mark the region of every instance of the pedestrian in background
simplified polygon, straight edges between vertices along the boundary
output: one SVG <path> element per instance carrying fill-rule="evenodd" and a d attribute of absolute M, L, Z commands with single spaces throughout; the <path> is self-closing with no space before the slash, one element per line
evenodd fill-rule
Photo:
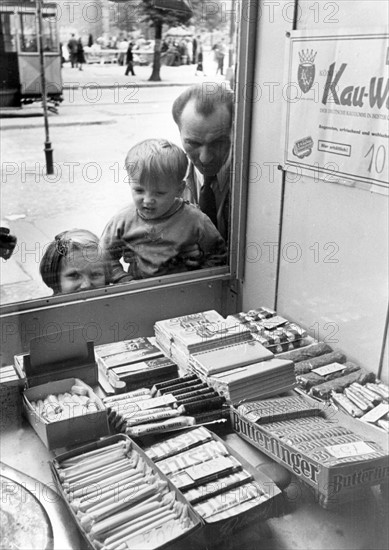
<path fill-rule="evenodd" d="M 127 67 L 125 72 L 125 76 L 127 76 L 131 71 L 132 76 L 135 76 L 133 65 L 133 55 L 132 50 L 133 46 L 133 42 L 130 42 L 128 46 L 128 47 L 126 55 L 126 63 Z"/>
<path fill-rule="evenodd" d="M 78 44 L 74 34 L 72 34 L 70 39 L 67 45 L 69 53 L 70 58 L 71 66 L 73 69 L 77 64 L 77 58 Z"/>
<path fill-rule="evenodd" d="M 79 38 L 77 44 L 77 62 L 79 70 L 81 71 L 83 70 L 82 65 L 86 62 L 85 57 L 84 50 L 81 38 Z"/>

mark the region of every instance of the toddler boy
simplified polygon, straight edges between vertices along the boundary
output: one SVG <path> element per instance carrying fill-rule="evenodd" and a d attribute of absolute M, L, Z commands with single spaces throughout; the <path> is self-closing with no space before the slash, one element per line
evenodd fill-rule
<path fill-rule="evenodd" d="M 184 179 L 188 164 L 186 155 L 178 146 L 164 139 L 148 139 L 132 147 L 128 153 L 125 162 L 134 203 L 119 211 L 110 221 L 102 234 L 101 244 L 105 259 L 110 265 L 112 272 L 112 282 L 116 283 L 188 271 L 196 267 L 202 268 L 218 266 L 226 264 L 226 246 L 223 239 L 209 218 L 199 209 L 181 198 L 185 185 Z M 129 264 L 128 273 L 123 269 L 120 259 Z"/>

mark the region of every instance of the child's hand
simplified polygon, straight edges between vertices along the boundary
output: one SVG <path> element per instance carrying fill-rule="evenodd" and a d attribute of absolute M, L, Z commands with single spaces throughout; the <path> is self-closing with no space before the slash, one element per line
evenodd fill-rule
<path fill-rule="evenodd" d="M 15 236 L 10 233 L 9 228 L 2 226 L 0 230 L 0 255 L 2 259 L 8 260 L 11 256 L 15 248 L 17 240 Z"/>
<path fill-rule="evenodd" d="M 182 250 L 180 254 L 186 267 L 193 269 L 200 268 L 202 264 L 203 258 L 203 253 L 197 244 L 193 244 Z"/>

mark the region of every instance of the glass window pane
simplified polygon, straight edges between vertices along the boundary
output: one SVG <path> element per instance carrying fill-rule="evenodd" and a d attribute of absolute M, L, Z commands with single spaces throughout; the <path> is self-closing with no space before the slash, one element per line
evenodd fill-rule
<path fill-rule="evenodd" d="M 56 30 L 56 21 L 52 17 L 48 16 L 43 16 L 43 48 L 45 52 L 58 52 L 58 40 Z"/>
<path fill-rule="evenodd" d="M 12 22 L 11 14 L 7 13 L 2 13 L 0 21 L 0 51 L 5 52 L 15 52 L 16 50 L 15 36 L 13 27 Z"/>
<path fill-rule="evenodd" d="M 20 14 L 20 43 L 21 51 L 26 52 L 38 52 L 37 44 L 37 40 L 36 19 L 35 14 Z"/>

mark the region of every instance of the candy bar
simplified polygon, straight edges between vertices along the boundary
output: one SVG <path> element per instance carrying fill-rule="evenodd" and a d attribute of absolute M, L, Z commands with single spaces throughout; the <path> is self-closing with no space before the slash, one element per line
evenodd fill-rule
<path fill-rule="evenodd" d="M 300 451 L 309 454 L 309 451 L 312 451 L 321 447 L 325 447 L 327 445 L 331 445 L 351 443 L 356 441 L 360 441 L 360 436 L 356 434 L 352 433 L 342 435 L 328 438 L 321 439 L 315 439 L 305 442 L 299 443 L 295 443 L 294 447 Z"/>
<path fill-rule="evenodd" d="M 179 396 L 178 403 L 176 403 L 180 406 L 189 404 L 194 403 L 202 402 L 202 401 L 217 397 L 220 397 L 218 393 L 211 388 L 209 388 L 209 391 L 197 396 L 193 396 L 182 398 L 185 396 Z"/>
<path fill-rule="evenodd" d="M 243 466 L 232 456 L 221 456 L 209 460 L 204 463 L 195 464 L 170 476 L 170 480 L 176 487 L 182 491 L 196 487 L 200 485 L 241 470 Z"/>
<path fill-rule="evenodd" d="M 354 417 L 360 417 L 365 413 L 361 409 L 354 404 L 346 395 L 339 393 L 331 392 L 331 399 L 335 404 L 338 407 L 347 413 Z"/>
<path fill-rule="evenodd" d="M 175 456 L 159 461 L 158 466 L 165 475 L 170 475 L 193 465 L 205 462 L 219 456 L 227 456 L 229 453 L 223 444 L 217 441 L 211 440 L 211 441 L 188 451 L 179 453 Z"/>
<path fill-rule="evenodd" d="M 311 405 L 299 397 L 287 397 L 285 398 L 280 398 L 268 399 L 245 404 L 238 406 L 238 412 L 246 417 L 250 421 L 258 423 L 272 422 L 306 416 L 313 416 L 320 415 L 321 412 L 317 405 Z"/>
<path fill-rule="evenodd" d="M 340 352 L 331 352 L 323 355 L 302 361 L 298 362 L 295 366 L 295 375 L 301 375 L 305 374 L 316 368 L 333 363 L 337 362 L 342 364 L 346 362 L 346 356 Z"/>
<path fill-rule="evenodd" d="M 152 434 L 165 432 L 166 431 L 170 431 L 194 425 L 196 420 L 192 417 L 182 416 L 178 416 L 178 417 L 159 422 L 152 422 L 148 424 L 140 424 L 136 426 L 131 426 L 126 428 L 126 434 L 131 437 L 141 437 Z"/>
<path fill-rule="evenodd" d="M 354 382 L 358 382 L 364 384 L 375 380 L 375 374 L 366 372 L 362 369 L 359 370 L 361 371 L 357 371 L 322 384 L 318 386 L 311 388 L 310 393 L 314 396 L 318 397 L 322 399 L 327 399 L 331 396 L 331 391 L 341 392 L 350 385 Z"/>
<path fill-rule="evenodd" d="M 364 386 L 356 382 L 350 385 L 351 388 L 355 388 L 357 390 L 368 400 L 375 405 L 379 404 L 382 400 L 382 397 L 379 396 L 374 392 L 370 390 Z"/>
<path fill-rule="evenodd" d="M 311 430 L 325 429 L 331 426 L 337 425 L 319 416 L 314 417 L 309 417 L 276 422 L 270 423 L 272 422 L 261 424 L 261 428 L 279 437 L 282 437 L 291 434 L 305 433 Z"/>
<path fill-rule="evenodd" d="M 191 388 L 195 389 L 197 386 L 202 384 L 201 380 L 198 378 L 194 379 L 196 380 L 183 381 L 180 383 L 175 384 L 166 386 L 157 390 L 156 395 L 162 395 L 166 393 L 172 393 L 174 396 L 175 394 L 174 392 L 187 389 L 187 388 Z M 185 379 L 180 379 L 183 380 Z"/>
<path fill-rule="evenodd" d="M 180 384 L 184 382 L 196 381 L 199 378 L 195 375 L 186 375 L 188 376 L 173 379 L 158 383 L 153 385 L 151 391 L 154 396 L 158 391 L 167 387 Z"/>
<path fill-rule="evenodd" d="M 185 404 L 186 405 L 180 405 L 179 409 L 182 410 L 183 413 L 191 415 L 196 415 L 208 411 L 219 409 L 226 403 L 225 398 L 221 397 L 213 397 L 209 399 L 204 399 L 198 402 Z"/>
<path fill-rule="evenodd" d="M 292 445 L 306 441 L 310 441 L 314 439 L 322 439 L 330 437 L 334 437 L 348 434 L 353 433 L 349 430 L 341 426 L 336 427 L 332 427 L 322 430 L 316 431 L 312 431 L 308 433 L 302 433 L 291 436 L 285 437 L 285 442 L 290 445 Z"/>
<path fill-rule="evenodd" d="M 192 504 L 196 504 L 211 497 L 217 496 L 217 495 L 227 491 L 251 481 L 252 477 L 247 471 L 242 470 L 224 477 L 219 478 L 216 484 L 214 481 L 206 483 L 192 489 L 187 490 L 183 490 L 186 499 Z"/>
<path fill-rule="evenodd" d="M 192 394 L 193 392 L 197 392 L 202 390 L 204 389 L 209 390 L 209 386 L 203 382 L 199 381 L 199 383 L 195 382 L 195 383 L 192 382 L 187 385 L 185 385 L 182 387 L 177 389 L 173 389 L 170 393 L 176 397 L 178 398 L 181 396 L 185 396 L 185 394 Z M 200 395 L 202 394 L 198 394 L 196 395 Z"/>
<path fill-rule="evenodd" d="M 146 454 L 155 462 L 163 459 L 180 452 L 188 450 L 212 439 L 211 433 L 203 427 L 199 427 L 178 435 L 177 435 L 159 443 L 153 445 L 145 450 Z"/>
<path fill-rule="evenodd" d="M 294 350 L 283 354 L 282 358 L 287 360 L 291 360 L 295 363 L 307 360 L 326 354 L 333 352 L 332 348 L 322 341 L 318 343 L 314 343 L 299 349 Z"/>
<path fill-rule="evenodd" d="M 360 367 L 355 364 L 351 362 L 347 362 L 342 365 L 338 363 L 339 367 L 340 366 L 344 368 L 335 371 L 323 376 L 313 371 L 297 376 L 297 382 L 299 386 L 305 390 L 308 390 L 312 387 L 323 383 L 340 377 L 360 370 Z"/>
<path fill-rule="evenodd" d="M 389 404 L 385 403 L 381 403 L 375 407 L 362 416 L 361 420 L 366 421 L 364 422 L 374 423 L 378 421 L 380 419 L 388 420 L 389 408 Z"/>
<path fill-rule="evenodd" d="M 230 315 L 229 318 L 232 318 L 242 323 L 246 323 L 252 321 L 258 321 L 270 318 L 274 316 L 276 312 L 269 308 L 263 307 L 259 307 L 261 308 L 249 310 L 248 312 L 242 312 Z"/>
<path fill-rule="evenodd" d="M 371 409 L 373 408 L 373 404 L 365 399 L 355 388 L 351 388 L 351 386 L 346 388 L 345 388 L 344 392 L 346 396 L 347 397 L 359 408 L 363 411 L 366 412 Z"/>
<path fill-rule="evenodd" d="M 253 506 L 256 505 L 256 500 L 260 497 L 264 495 L 264 492 L 257 483 L 252 482 L 226 492 L 221 495 L 209 499 L 201 503 L 194 505 L 194 509 L 199 513 L 199 515 L 206 519 L 219 512 L 224 511 L 233 507 L 237 507 L 236 513 L 240 512 L 238 507 L 242 503 L 248 501 L 253 501 Z"/>

